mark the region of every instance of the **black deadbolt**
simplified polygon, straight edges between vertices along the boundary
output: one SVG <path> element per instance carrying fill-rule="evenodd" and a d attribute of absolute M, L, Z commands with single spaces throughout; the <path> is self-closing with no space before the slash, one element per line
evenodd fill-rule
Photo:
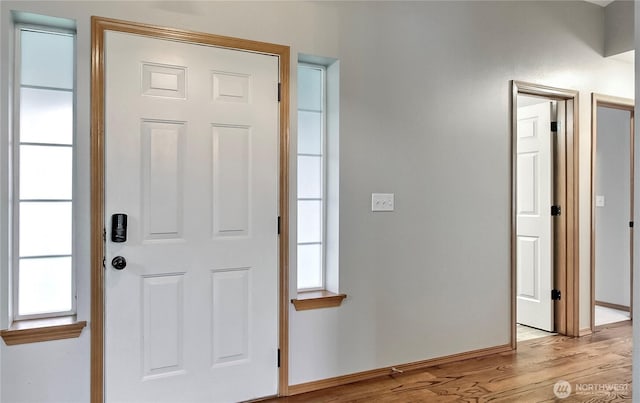
<path fill-rule="evenodd" d="M 127 215 L 123 213 L 112 214 L 111 240 L 115 243 L 119 243 L 126 242 L 127 238 Z"/>

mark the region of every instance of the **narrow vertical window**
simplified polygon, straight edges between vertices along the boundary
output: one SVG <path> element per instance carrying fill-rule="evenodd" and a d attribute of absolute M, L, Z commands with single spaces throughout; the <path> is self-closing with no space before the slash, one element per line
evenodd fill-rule
<path fill-rule="evenodd" d="M 297 166 L 297 189 L 298 226 L 297 230 L 298 242 L 297 246 L 298 290 L 317 290 L 325 288 L 325 216 L 326 212 L 325 195 L 325 154 L 326 150 L 325 137 L 326 108 L 325 99 L 325 70 L 324 66 L 300 64 L 298 68 L 298 143 Z"/>
<path fill-rule="evenodd" d="M 74 56 L 75 38 L 74 33 L 22 26 L 16 28 L 15 79 L 15 108 L 13 154 L 13 235 L 12 251 L 13 315 L 15 320 L 69 315 L 75 313 L 75 300 L 73 248 L 73 193 L 74 85 Z"/>

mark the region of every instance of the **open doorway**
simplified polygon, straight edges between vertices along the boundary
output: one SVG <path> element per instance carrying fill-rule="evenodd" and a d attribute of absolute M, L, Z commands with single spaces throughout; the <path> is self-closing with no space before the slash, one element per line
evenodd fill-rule
<path fill-rule="evenodd" d="M 591 219 L 591 324 L 592 331 L 601 326 L 631 320 L 633 264 L 633 251 L 634 133 L 634 100 L 596 94 L 592 94 Z"/>
<path fill-rule="evenodd" d="M 554 334 L 578 335 L 577 310 L 578 293 L 577 230 L 577 143 L 573 132 L 577 122 L 577 92 L 514 81 L 512 88 L 512 217 L 511 245 L 512 283 L 512 347 L 517 348 L 517 341 Z"/>

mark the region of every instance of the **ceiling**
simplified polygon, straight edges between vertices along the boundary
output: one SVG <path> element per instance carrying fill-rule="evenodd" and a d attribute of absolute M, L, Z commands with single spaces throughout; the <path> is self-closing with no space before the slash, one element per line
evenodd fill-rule
<path fill-rule="evenodd" d="M 595 4 L 602 6 L 600 7 L 605 7 L 609 4 L 613 2 L 615 0 L 584 0 L 586 1 Z"/>

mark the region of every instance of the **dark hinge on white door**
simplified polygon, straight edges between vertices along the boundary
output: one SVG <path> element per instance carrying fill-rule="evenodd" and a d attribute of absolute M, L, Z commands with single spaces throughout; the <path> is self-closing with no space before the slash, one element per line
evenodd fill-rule
<path fill-rule="evenodd" d="M 561 298 L 561 294 L 560 290 L 554 289 L 552 289 L 551 292 L 551 299 L 554 300 L 560 300 Z"/>
<path fill-rule="evenodd" d="M 552 205 L 551 208 L 551 215 L 554 216 L 560 216 L 561 214 L 561 207 L 558 205 Z"/>
<path fill-rule="evenodd" d="M 281 218 L 282 217 L 278 216 L 277 221 L 277 234 L 280 235 L 281 231 Z"/>
<path fill-rule="evenodd" d="M 106 242 L 106 228 L 103 228 L 103 242 Z M 103 256 L 102 265 L 104 270 L 105 268 L 106 270 L 106 258 Z"/>
<path fill-rule="evenodd" d="M 550 131 L 553 132 L 557 132 L 558 130 L 558 122 L 551 122 L 551 124 Z"/>
<path fill-rule="evenodd" d="M 281 83 L 278 83 L 277 92 L 277 101 L 280 102 L 281 100 Z"/>
<path fill-rule="evenodd" d="M 278 349 L 277 352 L 277 367 L 280 368 L 280 362 L 281 364 L 280 355 L 280 349 Z"/>

